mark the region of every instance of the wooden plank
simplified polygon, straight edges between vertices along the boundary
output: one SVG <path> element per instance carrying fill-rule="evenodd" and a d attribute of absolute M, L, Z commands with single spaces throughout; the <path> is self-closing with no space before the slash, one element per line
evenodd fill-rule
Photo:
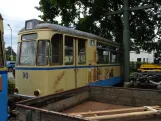
<path fill-rule="evenodd" d="M 157 110 L 159 111 L 157 113 L 153 111 L 136 112 L 128 113 L 119 114 L 107 115 L 99 116 L 95 117 L 97 116 L 91 117 L 85 117 L 85 118 L 93 120 L 99 120 L 110 119 L 114 119 L 125 118 L 137 116 L 143 116 L 155 114 L 159 113 L 160 115 L 161 111 L 161 110 Z"/>
<path fill-rule="evenodd" d="M 86 112 L 72 113 L 68 114 L 71 115 L 84 115 L 97 114 L 110 113 L 114 113 L 115 111 L 115 113 L 119 112 L 128 111 L 135 111 L 143 109 L 142 110 L 147 109 L 144 107 L 137 107 L 133 108 L 129 108 L 121 109 L 110 110 L 96 111 L 90 112 Z M 160 106 L 150 106 L 153 108 L 160 108 Z"/>

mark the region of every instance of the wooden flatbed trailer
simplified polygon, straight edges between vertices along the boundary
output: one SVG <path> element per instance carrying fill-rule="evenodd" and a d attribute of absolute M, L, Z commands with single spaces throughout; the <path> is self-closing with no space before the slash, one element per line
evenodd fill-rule
<path fill-rule="evenodd" d="M 80 121 L 99 120 L 118 121 L 122 120 L 127 121 L 161 121 L 161 91 L 159 90 L 137 89 L 131 88 L 109 87 L 92 87 L 88 86 L 63 92 L 51 95 L 40 97 L 19 102 L 16 105 L 16 110 L 18 114 L 16 118 L 19 121 Z"/>

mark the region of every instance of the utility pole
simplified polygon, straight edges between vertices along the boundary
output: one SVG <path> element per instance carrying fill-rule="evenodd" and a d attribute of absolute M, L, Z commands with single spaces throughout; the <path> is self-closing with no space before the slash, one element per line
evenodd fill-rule
<path fill-rule="evenodd" d="M 12 29 L 10 25 L 11 24 L 7 24 L 9 27 L 11 31 L 11 56 L 10 54 L 11 61 L 13 61 L 12 48 Z"/>
<path fill-rule="evenodd" d="M 129 0 L 124 0 L 124 2 L 123 9 L 116 11 L 111 12 L 106 14 L 108 17 L 108 15 L 121 14 L 123 13 L 123 22 L 124 26 L 123 35 L 123 39 L 124 55 L 124 81 L 127 82 L 128 82 L 129 78 L 129 73 L 130 75 L 129 70 L 130 59 L 129 50 L 129 13 L 130 11 L 134 11 L 144 9 L 152 8 L 154 6 L 151 4 L 147 5 L 138 7 L 130 8 L 129 7 Z"/>
<path fill-rule="evenodd" d="M 129 63 L 130 65 L 129 60 L 130 60 L 129 49 L 129 0 L 124 0 L 124 7 L 123 18 L 124 22 L 122 23 L 124 23 L 123 38 L 124 55 L 124 81 L 126 81 L 126 82 L 130 79 L 128 78 L 130 73 L 129 72 Z"/>

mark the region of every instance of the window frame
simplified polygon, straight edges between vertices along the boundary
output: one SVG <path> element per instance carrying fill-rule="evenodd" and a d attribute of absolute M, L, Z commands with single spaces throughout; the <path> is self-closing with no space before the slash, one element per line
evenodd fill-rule
<path fill-rule="evenodd" d="M 21 41 L 20 53 L 19 58 L 19 65 L 22 66 L 35 66 L 36 64 L 37 51 L 38 41 L 36 40 L 24 40 L 26 41 Z M 35 41 L 36 43 L 36 48 L 35 57 L 35 61 L 33 65 L 29 64 L 31 65 L 24 64 L 20 64 L 21 60 L 22 47 L 22 43 L 25 42 L 32 42 L 30 41 Z"/>
<path fill-rule="evenodd" d="M 63 59 L 63 55 L 64 41 L 64 34 L 60 33 L 56 33 L 52 34 L 52 36 L 50 40 L 49 50 L 49 54 L 48 65 L 53 66 L 58 66 L 63 65 L 64 60 Z M 52 39 L 54 35 L 56 35 L 57 34 L 62 35 L 62 43 L 61 48 L 62 58 L 61 62 L 62 61 L 61 63 L 53 63 L 52 60 Z M 59 55 L 58 54 L 58 56 L 59 56 Z"/>
<path fill-rule="evenodd" d="M 89 40 L 82 38 L 78 38 L 76 39 L 77 43 L 77 56 L 78 60 L 77 58 L 77 64 L 80 65 L 86 65 L 87 61 L 87 41 Z M 85 52 L 84 57 L 85 55 L 85 62 L 84 63 L 80 63 L 79 60 L 79 43 L 80 41 L 84 41 L 85 49 L 84 47 L 85 51 L 83 52 Z"/>
<path fill-rule="evenodd" d="M 71 35 L 64 34 L 64 39 L 63 50 L 64 54 L 63 57 L 64 65 L 67 66 L 71 66 L 76 64 L 75 58 L 76 54 L 75 56 L 76 52 L 75 54 L 76 50 L 75 52 L 76 46 L 76 37 Z M 65 51 L 66 53 L 65 45 L 65 41 L 66 43 L 65 39 L 66 41 L 65 37 L 67 37 L 65 36 L 73 38 L 72 42 L 73 40 L 73 62 L 70 64 L 66 64 L 65 61 Z"/>
<path fill-rule="evenodd" d="M 21 48 L 22 42 L 18 42 L 17 45 L 17 54 L 16 61 L 15 65 L 20 65 L 20 60 Z M 19 43 L 19 47 L 18 49 L 18 45 Z M 18 54 L 18 50 L 19 48 L 19 52 Z"/>
<path fill-rule="evenodd" d="M 51 45 L 50 40 L 46 39 L 40 39 L 38 40 L 37 41 L 37 47 L 36 58 L 36 66 L 45 66 L 49 65 L 50 53 L 50 43 Z M 46 46 L 46 50 L 47 49 L 49 50 L 45 51 L 45 58 L 47 53 L 48 53 L 48 57 L 47 64 L 44 64 L 40 65 L 37 63 L 38 61 L 38 55 L 39 45 L 39 41 L 44 41 L 48 42 L 49 45 L 48 48 Z M 46 63 L 46 58 L 45 61 Z"/>
<path fill-rule="evenodd" d="M 108 47 L 109 48 L 104 49 L 107 51 L 108 51 L 108 63 L 107 62 L 103 63 L 97 61 L 96 63 L 99 65 L 105 64 L 120 64 L 120 61 L 117 61 L 117 54 L 122 52 L 118 50 L 114 50 L 110 48 L 116 47 L 114 48 L 120 48 L 118 49 L 122 48 L 119 46 L 115 46 L 110 44 L 104 43 L 106 42 L 97 41 L 96 44 L 96 56 L 98 61 L 97 49 L 98 47 L 98 43 L 102 45 L 104 45 Z M 114 63 L 112 63 L 112 59 L 110 58 L 112 58 L 111 54 L 113 53 L 111 52 L 116 52 L 116 58 Z"/>
<path fill-rule="evenodd" d="M 21 36 L 21 40 L 22 42 L 30 40 L 37 40 L 38 36 L 38 33 L 28 33 L 26 34 L 22 34 Z M 35 34 L 36 36 L 36 38 L 32 39 L 34 38 L 29 38 L 25 40 L 23 40 L 23 36 L 28 35 L 32 35 Z"/>

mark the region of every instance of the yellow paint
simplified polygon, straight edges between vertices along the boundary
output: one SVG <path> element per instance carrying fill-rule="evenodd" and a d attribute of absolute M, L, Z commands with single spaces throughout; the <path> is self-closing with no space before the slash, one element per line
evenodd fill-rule
<path fill-rule="evenodd" d="M 56 79 L 53 84 L 54 89 L 56 89 L 56 88 L 59 84 L 59 83 L 63 78 L 64 74 L 64 70 L 63 72 L 57 75 Z"/>
<path fill-rule="evenodd" d="M 155 64 L 143 64 L 140 66 L 141 67 L 136 70 L 143 72 L 154 72 L 152 71 L 160 72 L 161 70 L 161 65 Z"/>
<path fill-rule="evenodd" d="M 0 71 L 5 71 L 9 70 L 5 67 L 6 68 L 0 68 Z"/>
<path fill-rule="evenodd" d="M 95 44 L 95 46 L 90 46 L 90 38 L 80 37 L 79 38 L 85 39 L 86 53 L 85 64 L 80 64 L 78 63 L 80 58 L 78 56 L 78 41 L 77 36 L 73 35 L 75 38 L 73 42 L 74 46 L 74 54 L 73 58 L 74 62 L 72 65 L 65 65 L 64 63 L 69 60 L 69 56 L 64 56 L 64 50 L 63 53 L 63 64 L 61 65 L 56 65 L 36 66 L 37 65 L 31 66 L 15 66 L 18 67 L 22 67 L 31 68 L 29 67 L 36 68 L 52 68 L 57 67 L 55 68 L 63 67 L 80 66 L 78 67 L 85 66 L 98 66 L 100 65 L 101 67 L 88 68 L 82 67 L 84 68 L 76 68 L 60 69 L 54 70 L 56 69 L 50 70 L 16 70 L 16 86 L 19 90 L 19 94 L 31 96 L 34 96 L 34 91 L 38 89 L 41 91 L 40 96 L 56 93 L 63 91 L 69 90 L 87 85 L 90 82 L 94 82 L 98 80 L 104 80 L 106 75 L 108 79 L 109 77 L 109 73 L 107 73 L 107 70 L 109 70 L 113 69 L 113 76 L 119 76 L 120 74 L 120 66 L 113 66 L 108 64 L 97 64 L 96 47 L 96 40 L 94 40 Z M 34 33 L 38 33 L 38 38 L 35 40 L 48 40 L 50 41 L 53 35 L 59 32 L 55 32 L 49 29 L 45 29 L 39 30 L 41 29 L 37 30 L 32 30 L 19 33 L 18 42 L 21 42 L 21 38 L 22 34 Z M 23 73 L 28 73 L 28 78 L 24 78 Z M 63 39 L 63 43 L 64 45 L 64 41 Z M 106 67 L 102 67 L 105 66 L 106 65 Z M 107 44 L 109 43 L 104 43 Z"/>

